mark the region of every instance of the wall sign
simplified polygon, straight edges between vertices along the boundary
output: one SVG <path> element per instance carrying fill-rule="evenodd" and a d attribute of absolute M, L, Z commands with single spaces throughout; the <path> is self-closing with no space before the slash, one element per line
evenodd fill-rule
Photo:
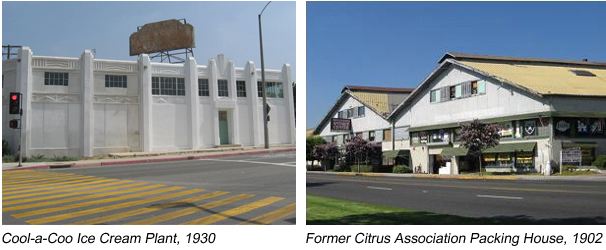
<path fill-rule="evenodd" d="M 581 148 L 577 147 L 573 147 L 575 148 L 570 148 L 562 149 L 561 154 L 562 152 L 562 160 L 561 158 L 562 163 L 576 163 L 580 164 L 582 160 L 582 152 Z"/>
<path fill-rule="evenodd" d="M 351 123 L 351 119 L 337 118 L 332 118 L 331 121 L 331 131 L 351 131 L 352 129 Z"/>

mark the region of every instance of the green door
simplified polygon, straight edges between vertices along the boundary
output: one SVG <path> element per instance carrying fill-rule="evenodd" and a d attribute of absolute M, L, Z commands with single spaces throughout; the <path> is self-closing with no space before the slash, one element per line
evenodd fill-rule
<path fill-rule="evenodd" d="M 219 126 L 220 144 L 222 145 L 229 144 L 228 131 L 228 127 L 227 112 L 225 111 L 219 111 Z"/>

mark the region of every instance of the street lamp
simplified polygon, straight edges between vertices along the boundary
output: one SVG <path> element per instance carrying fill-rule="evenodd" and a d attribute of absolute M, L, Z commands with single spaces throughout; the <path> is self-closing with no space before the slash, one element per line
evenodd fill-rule
<path fill-rule="evenodd" d="M 262 88 L 263 106 L 263 110 L 264 132 L 264 144 L 266 149 L 269 148 L 268 125 L 268 109 L 266 93 L 265 74 L 264 63 L 263 50 L 262 35 L 261 20 L 261 16 L 266 7 L 272 2 L 270 0 L 259 15 L 259 22 L 260 44 L 261 63 L 262 71 Z"/>

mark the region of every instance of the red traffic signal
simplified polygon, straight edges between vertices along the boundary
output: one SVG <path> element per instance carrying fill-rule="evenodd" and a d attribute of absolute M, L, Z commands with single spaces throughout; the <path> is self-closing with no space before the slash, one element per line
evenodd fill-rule
<path fill-rule="evenodd" d="M 15 129 L 19 128 L 18 127 L 18 120 L 16 119 L 12 119 L 14 120 L 10 120 L 9 123 L 9 127 Z"/>
<path fill-rule="evenodd" d="M 20 114 L 21 106 L 20 108 L 21 104 L 20 100 L 21 94 L 17 92 L 12 92 L 10 93 L 9 106 L 9 114 Z"/>

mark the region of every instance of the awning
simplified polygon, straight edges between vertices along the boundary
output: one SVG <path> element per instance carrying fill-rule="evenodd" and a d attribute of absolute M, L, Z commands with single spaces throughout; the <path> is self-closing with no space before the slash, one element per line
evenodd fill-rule
<path fill-rule="evenodd" d="M 409 157 L 410 155 L 410 154 L 409 150 L 393 150 L 389 151 L 383 151 L 382 154 L 384 158 L 388 158 L 405 157 Z"/>
<path fill-rule="evenodd" d="M 444 148 L 441 153 L 441 156 L 445 158 L 449 158 L 455 156 L 464 156 L 468 154 L 468 149 L 463 147 L 459 147 L 457 148 Z"/>
<path fill-rule="evenodd" d="M 483 151 L 483 153 L 500 153 L 521 152 L 533 152 L 536 145 L 536 142 L 527 142 L 523 143 L 514 143 L 500 144 L 492 148 L 489 148 Z"/>
<path fill-rule="evenodd" d="M 561 146 L 566 148 L 573 147 L 590 148 L 595 148 L 597 147 L 597 143 L 593 142 L 570 142 L 572 143 L 567 142 L 563 142 Z"/>

